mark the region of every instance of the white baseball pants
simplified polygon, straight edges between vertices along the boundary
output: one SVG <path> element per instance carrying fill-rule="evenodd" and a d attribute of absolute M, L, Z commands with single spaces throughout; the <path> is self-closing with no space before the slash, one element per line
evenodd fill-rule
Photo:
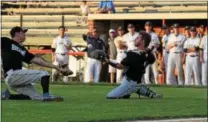
<path fill-rule="evenodd" d="M 152 78 L 150 74 L 153 74 L 151 73 L 152 71 L 154 76 L 153 77 L 156 85 L 157 83 L 158 85 L 157 75 L 158 77 L 158 63 L 156 55 L 154 55 L 156 60 L 155 61 L 153 64 L 150 64 L 146 67 L 144 76 L 145 84 L 151 84 L 151 78 Z"/>
<path fill-rule="evenodd" d="M 182 61 L 182 57 L 181 53 L 177 53 L 171 52 L 169 54 L 168 60 L 168 64 L 167 77 L 166 81 L 167 85 L 183 85 L 184 83 L 184 75 Z M 175 66 L 178 72 L 178 81 L 177 83 L 174 75 L 174 72 Z"/>
<path fill-rule="evenodd" d="M 102 66 L 101 61 L 91 58 L 88 57 L 88 67 L 87 71 L 88 69 L 87 81 L 85 82 L 90 82 L 92 80 L 95 82 L 93 83 L 98 83 L 100 78 L 100 74 Z"/>
<path fill-rule="evenodd" d="M 204 63 L 202 63 L 202 85 L 207 86 L 207 81 L 208 83 L 207 76 L 208 73 L 207 64 L 208 63 L 207 58 L 208 56 L 206 55 L 204 55 Z"/>
<path fill-rule="evenodd" d="M 8 88 L 20 94 L 26 95 L 30 97 L 33 100 L 42 100 L 42 97 L 39 92 L 35 90 L 34 86 L 31 84 L 40 81 L 43 76 L 49 76 L 49 73 L 45 71 L 37 70 L 24 70 L 20 69 L 22 70 L 11 70 L 7 72 L 7 77 L 5 79 L 6 85 L 7 83 Z"/>
<path fill-rule="evenodd" d="M 63 54 L 65 55 L 58 53 L 56 53 L 55 58 L 55 60 L 53 64 L 57 66 L 62 65 L 66 65 L 66 63 L 68 67 L 69 58 L 69 55 L 67 54 Z M 58 78 L 55 78 L 59 76 L 57 76 L 59 73 L 60 72 L 55 69 L 52 69 L 52 82 L 56 82 L 54 81 Z M 63 76 L 63 82 L 68 82 L 68 76 Z"/>
<path fill-rule="evenodd" d="M 201 68 L 200 63 L 199 56 L 192 57 L 188 55 L 187 57 L 186 55 L 186 63 L 185 70 L 186 68 L 185 73 L 185 85 L 192 85 L 192 80 L 191 75 L 192 77 L 192 71 L 194 74 L 194 79 L 195 83 L 194 84 L 198 86 L 201 85 L 201 77 L 200 79 Z"/>

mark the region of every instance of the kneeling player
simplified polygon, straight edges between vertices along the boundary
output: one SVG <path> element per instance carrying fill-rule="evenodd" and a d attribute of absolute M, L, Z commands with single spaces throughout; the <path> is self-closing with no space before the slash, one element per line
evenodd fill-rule
<path fill-rule="evenodd" d="M 111 91 L 107 96 L 108 99 L 114 99 L 129 98 L 132 93 L 137 93 L 138 95 L 142 95 L 151 98 L 162 98 L 162 95 L 156 93 L 151 90 L 146 86 L 144 86 L 141 82 L 142 77 L 145 72 L 145 67 L 149 64 L 155 63 L 154 62 L 155 58 L 151 52 L 151 49 L 145 49 L 149 44 L 151 40 L 151 39 L 150 35 L 143 31 L 140 31 L 139 34 L 138 38 L 135 41 L 135 46 L 139 48 L 138 49 L 127 52 L 127 57 L 120 62 L 122 63 L 118 63 L 115 61 L 106 59 L 107 62 L 112 66 L 119 69 L 124 69 L 124 76 L 122 80 L 122 84 L 116 88 Z"/>
<path fill-rule="evenodd" d="M 36 56 L 30 53 L 22 44 L 25 40 L 25 33 L 28 31 L 19 27 L 13 27 L 10 32 L 12 39 L 10 39 L 6 37 L 2 37 L 1 40 L 2 47 L 1 49 L 2 53 L 1 57 L 3 66 L 5 81 L 8 88 L 18 93 L 18 95 L 11 95 L 9 91 L 7 90 L 1 94 L 2 99 L 30 99 L 34 100 L 53 101 L 61 101 L 64 99 L 61 97 L 57 97 L 49 94 L 49 80 L 50 76 L 48 72 L 40 70 L 32 70 L 22 69 L 22 62 L 29 63 L 27 64 L 32 63 L 36 64 L 40 66 L 57 69 L 65 75 L 71 74 L 72 72 L 68 69 L 61 68 L 50 63 L 43 59 L 42 57 Z M 32 84 L 33 83 L 38 82 L 36 81 L 41 81 L 41 85 L 43 90 L 43 95 L 40 95 L 36 90 Z"/>

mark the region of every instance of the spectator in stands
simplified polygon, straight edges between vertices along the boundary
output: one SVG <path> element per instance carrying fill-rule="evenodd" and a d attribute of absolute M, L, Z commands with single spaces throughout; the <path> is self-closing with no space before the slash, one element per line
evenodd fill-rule
<path fill-rule="evenodd" d="M 104 1 L 101 1 L 99 5 L 98 10 L 97 9 L 96 13 L 115 13 L 116 12 L 115 7 L 112 1 L 106 1 L 108 0 Z"/>
<path fill-rule="evenodd" d="M 200 48 L 201 49 L 200 52 L 200 62 L 202 65 L 202 85 L 207 86 L 207 80 L 208 82 L 207 75 L 208 69 L 207 68 L 208 60 L 207 62 L 208 55 L 208 51 L 207 53 L 208 47 L 207 49 L 208 42 L 208 38 L 206 34 L 202 39 L 201 41 Z"/>
<path fill-rule="evenodd" d="M 92 30 L 92 34 L 91 36 L 89 35 L 85 35 L 84 33 L 83 38 L 87 43 L 87 48 L 88 62 L 87 60 L 88 64 L 88 73 L 86 82 L 91 82 L 98 83 L 100 78 L 101 66 L 102 66 L 101 61 L 100 61 L 96 59 L 92 58 L 90 54 L 94 51 L 97 50 L 102 50 L 106 51 L 106 46 L 104 42 L 99 38 L 99 34 L 97 30 L 95 29 Z"/>
<path fill-rule="evenodd" d="M 138 35 L 138 32 L 135 31 L 135 26 L 132 24 L 128 24 L 127 30 L 128 28 L 128 33 L 126 33 L 123 37 L 125 44 L 126 42 L 127 50 L 132 50 L 137 49 L 137 48 L 134 43 L 134 40 L 137 39 Z"/>
<path fill-rule="evenodd" d="M 153 53 L 154 54 L 156 59 L 154 63 L 153 64 L 149 64 L 146 68 L 145 74 L 144 75 L 144 79 L 146 84 L 151 84 L 151 75 L 149 74 L 152 74 L 151 71 L 153 72 L 155 84 L 158 84 L 157 75 L 158 77 L 158 64 L 157 55 L 156 57 L 157 50 L 160 46 L 160 42 L 158 37 L 157 34 L 152 31 L 152 23 L 148 21 L 145 24 L 145 31 L 151 35 L 151 41 L 149 46 L 154 46 L 155 50 L 154 48 Z"/>
<path fill-rule="evenodd" d="M 124 35 L 124 28 L 121 26 L 119 26 L 117 30 L 118 35 L 115 40 L 114 42 L 116 46 L 117 50 L 117 55 L 116 60 L 119 64 L 126 56 L 126 53 L 125 53 L 127 49 L 127 47 L 123 37 Z M 121 83 L 123 77 L 122 73 L 123 75 L 123 70 L 119 69 L 117 69 L 116 72 L 116 83 Z"/>
<path fill-rule="evenodd" d="M 162 29 L 164 33 L 163 37 L 162 38 L 163 52 L 163 57 L 165 69 L 165 72 L 167 72 L 167 68 L 168 64 L 167 66 L 168 60 L 168 55 L 169 53 L 167 45 L 170 34 L 170 31 L 167 25 L 163 25 L 162 28 Z"/>
<path fill-rule="evenodd" d="M 191 77 L 193 72 L 194 76 L 195 82 L 194 84 L 199 86 L 200 84 L 201 86 L 200 69 L 201 69 L 199 55 L 199 50 L 200 40 L 198 36 L 197 37 L 197 32 L 196 27 L 192 26 L 194 27 L 190 27 L 190 38 L 187 39 L 184 44 L 184 52 L 186 53 L 185 58 L 186 56 L 185 71 L 185 85 L 191 85 L 192 81 L 192 78 Z"/>
<path fill-rule="evenodd" d="M 183 85 L 184 83 L 184 74 L 182 61 L 183 59 L 183 47 L 185 40 L 186 40 L 184 35 L 180 34 L 179 29 L 179 24 L 175 23 L 173 27 L 174 29 L 174 33 L 170 35 L 167 46 L 168 46 L 169 51 L 168 62 L 167 76 L 166 83 L 169 85 Z M 176 67 L 178 74 L 178 82 L 176 81 L 174 72 Z"/>
<path fill-rule="evenodd" d="M 198 31 L 198 35 L 200 38 L 201 39 L 204 37 L 205 29 L 204 25 L 200 25 Z"/>
<path fill-rule="evenodd" d="M 114 41 L 116 36 L 116 33 L 114 29 L 110 29 L 109 32 L 109 37 L 108 41 L 109 49 L 108 54 L 109 52 L 109 58 L 113 60 L 116 60 L 117 51 L 116 48 Z M 116 69 L 113 67 L 109 65 L 110 80 L 111 83 L 114 83 L 116 74 Z"/>
<path fill-rule="evenodd" d="M 190 36 L 190 29 L 189 31 L 190 27 L 189 26 L 185 26 L 184 31 L 184 35 L 186 38 L 187 40 Z"/>
<path fill-rule="evenodd" d="M 87 1 L 82 1 L 82 5 L 80 5 L 81 13 L 82 16 L 88 16 L 89 12 L 90 14 L 90 9 L 88 5 L 87 6 Z"/>

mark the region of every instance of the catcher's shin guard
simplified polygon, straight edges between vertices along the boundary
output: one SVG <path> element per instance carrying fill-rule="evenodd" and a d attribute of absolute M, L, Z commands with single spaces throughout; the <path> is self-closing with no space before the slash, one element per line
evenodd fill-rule
<path fill-rule="evenodd" d="M 151 98 L 162 98 L 162 94 L 158 94 L 155 92 L 151 90 L 146 86 L 140 84 L 136 87 L 138 87 L 138 90 L 136 92 L 139 96 L 140 99 L 140 95 L 145 96 Z"/>

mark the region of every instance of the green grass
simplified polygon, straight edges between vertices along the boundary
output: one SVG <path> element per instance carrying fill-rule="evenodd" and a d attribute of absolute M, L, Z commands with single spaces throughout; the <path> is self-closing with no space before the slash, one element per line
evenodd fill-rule
<path fill-rule="evenodd" d="M 116 86 L 106 85 L 88 85 L 78 84 L 62 85 L 51 85 L 51 92 L 54 94 L 64 96 L 65 100 L 64 102 L 45 102 L 45 103 L 38 101 L 13 101 L 9 100 L 5 101 L 2 101 L 2 122 L 74 122 L 81 121 L 85 122 L 94 121 L 113 121 L 126 120 L 149 119 L 171 118 L 192 117 L 207 117 L 207 88 L 186 88 L 168 87 L 164 86 L 160 87 L 156 86 L 151 87 L 154 91 L 160 92 L 164 94 L 164 99 L 160 99 L 155 100 L 146 98 L 138 99 L 136 95 L 133 95 L 130 99 L 126 100 L 107 100 L 105 97 L 108 92 Z M 37 85 L 37 89 L 41 90 L 39 85 Z M 5 86 L 3 83 L 3 89 Z"/>

